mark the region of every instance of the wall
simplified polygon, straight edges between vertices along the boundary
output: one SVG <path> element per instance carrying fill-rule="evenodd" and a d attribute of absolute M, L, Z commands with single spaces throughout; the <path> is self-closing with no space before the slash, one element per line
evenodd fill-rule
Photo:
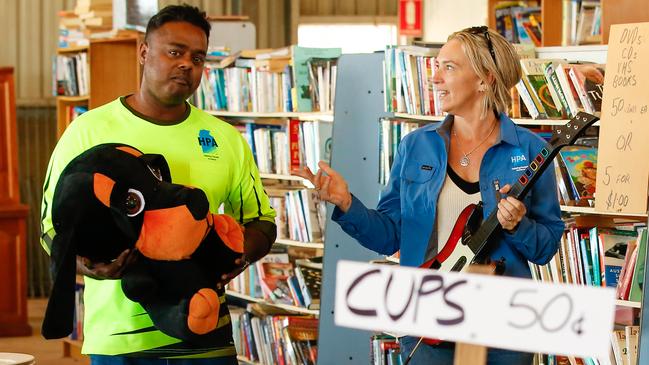
<path fill-rule="evenodd" d="M 467 27 L 487 24 L 487 0 L 424 0 L 424 33 L 423 40 L 429 42 L 445 42 L 448 36 L 453 32 Z"/>
<path fill-rule="evenodd" d="M 52 57 L 55 53 L 56 49 L 58 20 L 57 13 L 62 10 L 73 9 L 76 2 L 72 0 L 0 0 L 0 32 L 3 36 L 3 45 L 0 54 L 0 65 L 16 67 L 16 97 L 18 105 L 32 106 L 53 105 L 51 81 Z M 170 4 L 183 2 L 198 6 L 205 10 L 210 14 L 222 15 L 228 4 L 231 9 L 234 2 L 235 6 L 239 1 L 229 0 L 188 0 L 178 1 L 160 0 L 158 5 L 163 6 Z"/>

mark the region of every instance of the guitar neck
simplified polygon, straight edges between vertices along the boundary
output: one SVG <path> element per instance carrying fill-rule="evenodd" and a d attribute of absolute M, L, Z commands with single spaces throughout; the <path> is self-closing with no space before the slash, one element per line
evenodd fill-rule
<path fill-rule="evenodd" d="M 558 138 L 554 137 L 539 153 L 530 163 L 524 172 L 512 187 L 507 195 L 522 201 L 534 184 L 551 163 L 554 158 L 559 152 L 563 145 L 558 144 Z M 477 231 L 472 236 L 469 245 L 474 253 L 480 252 L 488 242 L 490 237 L 501 227 L 497 217 L 497 206 L 493 210 Z"/>
<path fill-rule="evenodd" d="M 571 145 L 582 135 L 587 128 L 595 123 L 600 118 L 583 112 L 579 112 L 568 122 L 555 130 L 551 139 L 548 143 L 529 164 L 523 173 L 513 185 L 508 195 L 522 201 L 526 195 L 537 180 L 550 164 L 554 158 L 564 146 Z M 495 208 L 476 232 L 472 234 L 466 243 L 477 256 L 485 248 L 494 232 L 502 228 L 497 218 L 497 208 Z"/>

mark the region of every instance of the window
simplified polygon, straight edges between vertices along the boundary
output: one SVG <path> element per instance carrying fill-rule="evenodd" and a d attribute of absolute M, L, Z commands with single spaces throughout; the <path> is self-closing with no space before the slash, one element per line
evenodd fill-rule
<path fill-rule="evenodd" d="M 397 28 L 395 24 L 302 24 L 298 26 L 298 46 L 321 48 L 336 47 L 340 47 L 343 53 L 372 53 L 372 52 L 385 49 L 386 45 L 392 45 L 397 43 Z"/>

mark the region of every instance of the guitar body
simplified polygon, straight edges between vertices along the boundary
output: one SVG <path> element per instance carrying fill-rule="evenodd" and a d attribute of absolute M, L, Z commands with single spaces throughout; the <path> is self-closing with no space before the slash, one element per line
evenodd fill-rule
<path fill-rule="evenodd" d="M 443 271 L 465 271 L 478 253 L 474 252 L 468 244 L 474 232 L 478 229 L 482 222 L 482 203 L 478 204 L 471 204 L 464 208 L 456 221 L 449 237 L 442 250 L 432 259 L 426 262 L 419 267 L 424 268 L 430 268 Z"/>

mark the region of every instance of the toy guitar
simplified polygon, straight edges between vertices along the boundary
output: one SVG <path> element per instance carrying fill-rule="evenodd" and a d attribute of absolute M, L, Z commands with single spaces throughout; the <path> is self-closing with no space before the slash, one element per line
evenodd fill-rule
<path fill-rule="evenodd" d="M 496 215 L 498 209 L 494 209 L 484 222 L 482 222 L 482 201 L 481 203 L 468 205 L 458 217 L 447 243 L 437 256 L 421 265 L 422 268 L 430 268 L 445 271 L 465 271 L 471 263 L 485 263 L 490 239 L 501 227 Z M 572 118 L 569 122 L 555 130 L 551 139 L 548 143 L 530 163 L 524 172 L 512 187 L 508 195 L 517 199 L 522 200 L 542 173 L 550 164 L 561 148 L 573 144 L 584 133 L 587 128 L 596 122 L 600 118 L 580 111 L 576 116 Z M 500 265 L 496 264 L 496 271 L 505 270 L 502 262 Z"/>

